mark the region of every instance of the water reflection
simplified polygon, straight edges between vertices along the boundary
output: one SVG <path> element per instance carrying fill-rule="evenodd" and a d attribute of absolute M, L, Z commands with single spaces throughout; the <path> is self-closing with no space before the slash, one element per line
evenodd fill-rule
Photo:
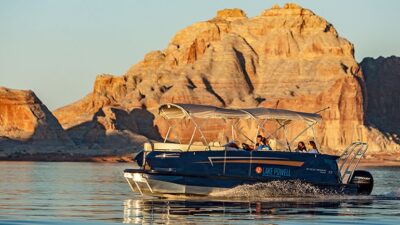
<path fill-rule="evenodd" d="M 330 199 L 326 200 L 322 199 L 315 199 L 311 201 L 303 198 L 293 199 L 289 201 L 283 201 L 280 199 L 272 199 L 269 201 L 243 202 L 227 201 L 212 201 L 204 199 L 190 200 L 149 199 L 144 198 L 142 199 L 128 199 L 124 201 L 124 223 L 132 223 L 136 224 L 145 223 L 166 223 L 164 224 L 188 223 L 192 222 L 201 223 L 235 221 L 265 221 L 291 219 L 293 216 L 299 218 L 303 216 L 309 220 L 323 216 L 357 216 L 362 213 L 350 209 L 352 208 L 364 207 L 372 204 L 374 200 L 372 198 L 364 199 Z"/>
<path fill-rule="evenodd" d="M 268 197 L 268 192 L 256 194 L 253 190 L 248 194 L 238 198 L 218 196 L 203 198 L 183 198 L 173 197 L 161 199 L 141 196 L 132 192 L 123 177 L 123 171 L 130 164 L 72 163 L 36 163 L 14 162 L 0 162 L 0 224 L 45 224 L 49 221 L 54 221 L 47 224 L 91 224 L 90 222 L 145 224 L 266 224 L 308 224 L 312 223 L 323 224 L 341 223 L 374 224 L 397 224 L 400 217 L 400 181 L 398 177 L 400 169 L 396 168 L 376 168 L 371 170 L 375 178 L 376 184 L 373 196 L 362 197 L 358 196 L 313 196 L 292 198 L 282 197 Z M 247 196 L 257 196 L 250 200 Z"/>

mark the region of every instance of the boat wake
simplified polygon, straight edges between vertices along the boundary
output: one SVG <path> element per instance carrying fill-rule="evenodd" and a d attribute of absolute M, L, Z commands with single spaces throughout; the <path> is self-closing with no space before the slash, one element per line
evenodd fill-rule
<path fill-rule="evenodd" d="M 379 196 L 389 198 L 400 199 L 400 188 L 397 188 L 396 190 L 388 192 L 386 192 Z"/>
<path fill-rule="evenodd" d="M 278 197 L 315 197 L 320 196 L 335 195 L 336 193 L 330 190 L 321 189 L 312 185 L 311 184 L 299 181 L 273 181 L 266 183 L 258 183 L 251 185 L 241 185 L 234 188 L 228 190 L 212 192 L 209 196 L 216 197 L 231 198 L 235 198 L 260 199 Z"/>
<path fill-rule="evenodd" d="M 358 200 L 400 200 L 400 188 L 393 191 L 371 195 L 344 195 L 331 190 L 323 189 L 301 181 L 272 181 L 267 183 L 258 183 L 251 185 L 241 185 L 231 189 L 222 191 L 217 191 L 210 193 L 209 197 L 217 199 L 255 201 L 279 201 L 283 200 L 288 201 L 298 201 L 299 199 L 312 201 L 325 201 Z"/>

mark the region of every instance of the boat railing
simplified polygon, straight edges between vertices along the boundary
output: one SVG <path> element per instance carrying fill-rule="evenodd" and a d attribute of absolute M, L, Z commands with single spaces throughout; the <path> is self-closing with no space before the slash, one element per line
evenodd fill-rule
<path fill-rule="evenodd" d="M 364 142 L 354 142 L 347 146 L 346 148 L 342 153 L 340 156 L 338 163 L 339 170 L 341 174 L 341 179 L 342 183 L 346 184 L 349 182 L 361 159 L 365 154 L 368 148 L 368 144 Z"/>

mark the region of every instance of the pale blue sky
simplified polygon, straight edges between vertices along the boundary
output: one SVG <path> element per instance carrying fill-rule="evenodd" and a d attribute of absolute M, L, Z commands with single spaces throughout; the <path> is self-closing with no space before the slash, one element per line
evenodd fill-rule
<path fill-rule="evenodd" d="M 92 90 L 93 83 L 96 75 L 101 73 L 122 74 L 132 65 L 142 59 L 145 53 L 153 50 L 164 49 L 169 41 L 177 31 L 195 22 L 212 18 L 218 9 L 229 8 L 241 8 L 251 17 L 259 14 L 276 3 L 282 5 L 289 1 L 247 0 L 203 0 L 199 1 L 175 0 L 118 1 L 86 0 L 36 0 L 0 0 L 0 86 L 19 89 L 32 89 L 51 110 L 81 98 Z M 395 55 L 400 56 L 400 1 L 366 1 L 358 0 L 312 1 L 290 1 L 310 9 L 333 24 L 341 36 L 354 43 L 358 62 L 367 56 L 374 57 Z"/>

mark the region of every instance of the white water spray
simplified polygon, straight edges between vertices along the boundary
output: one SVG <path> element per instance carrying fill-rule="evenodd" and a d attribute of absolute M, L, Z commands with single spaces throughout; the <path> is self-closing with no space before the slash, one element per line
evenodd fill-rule
<path fill-rule="evenodd" d="M 209 195 L 214 197 L 235 198 L 260 199 L 266 198 L 277 197 L 296 197 L 315 196 L 319 196 L 329 194 L 336 194 L 331 191 L 321 189 L 310 184 L 299 181 L 272 181 L 267 183 L 258 183 L 251 185 L 241 185 L 231 189 L 223 191 L 214 192 Z"/>

